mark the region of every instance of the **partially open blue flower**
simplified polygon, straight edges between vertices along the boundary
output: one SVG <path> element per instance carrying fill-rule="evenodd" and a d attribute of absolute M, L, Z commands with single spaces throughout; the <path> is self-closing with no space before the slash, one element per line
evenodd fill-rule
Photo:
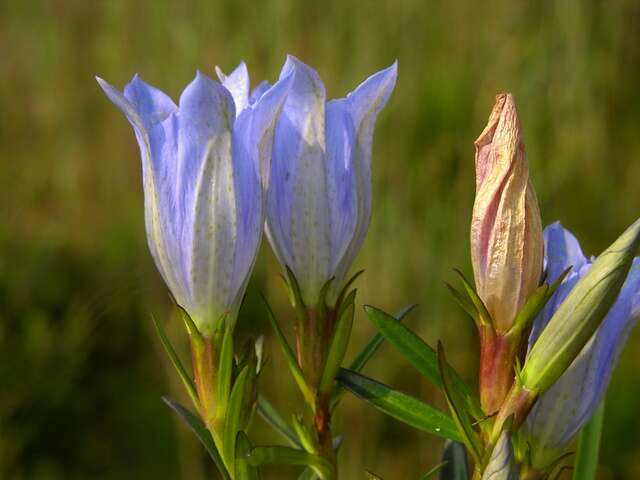
<path fill-rule="evenodd" d="M 267 217 L 267 235 L 280 264 L 292 270 L 300 286 L 304 302 L 311 307 L 317 304 L 322 286 L 330 279 L 334 278 L 329 293 L 329 303 L 334 300 L 364 240 L 371 216 L 371 153 L 375 120 L 394 89 L 397 73 L 396 64 L 370 77 L 345 98 L 326 102 L 325 88 L 317 72 L 294 57 L 289 56 L 282 70 L 280 79 L 293 74 L 292 86 L 276 128 Z"/>
<path fill-rule="evenodd" d="M 122 93 L 101 79 L 97 80 L 109 98 L 126 116 L 132 125 L 141 150 L 146 226 L 149 247 L 158 269 L 178 304 L 186 310 L 204 335 L 212 335 L 222 317 L 234 322 L 259 247 L 265 216 L 267 178 L 276 120 L 288 91 L 290 79 L 285 76 L 250 104 L 249 99 L 249 80 L 245 64 L 241 65 L 221 84 L 198 72 L 195 78 L 184 90 L 177 106 L 166 94 L 144 82 L 136 75 Z"/>
<path fill-rule="evenodd" d="M 543 468 L 557 458 L 591 417 L 605 394 L 616 360 L 626 341 L 628 334 L 640 315 L 640 258 L 636 257 L 617 299 L 597 331 L 568 369 L 562 375 L 539 399 L 531 411 L 523 428 L 531 448 L 531 461 L 535 468 Z M 554 223 L 544 230 L 545 248 L 545 263 L 548 283 L 554 282 L 566 268 L 573 267 L 535 322 L 529 340 L 530 349 L 557 309 L 578 281 L 586 274 L 593 260 L 585 257 L 576 238 L 559 223 Z"/>

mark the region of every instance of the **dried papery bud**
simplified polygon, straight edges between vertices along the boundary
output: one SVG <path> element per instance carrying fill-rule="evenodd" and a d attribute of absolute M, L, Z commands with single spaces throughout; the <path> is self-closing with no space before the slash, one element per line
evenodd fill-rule
<path fill-rule="evenodd" d="M 530 182 L 520 124 L 512 94 L 504 93 L 498 95 L 487 125 L 476 141 L 476 191 L 471 228 L 471 252 L 477 292 L 484 302 L 492 318 L 493 327 L 499 332 L 506 332 L 512 324 L 517 313 L 537 286 L 541 276 L 543 260 L 543 241 L 540 215 L 535 192 Z"/>

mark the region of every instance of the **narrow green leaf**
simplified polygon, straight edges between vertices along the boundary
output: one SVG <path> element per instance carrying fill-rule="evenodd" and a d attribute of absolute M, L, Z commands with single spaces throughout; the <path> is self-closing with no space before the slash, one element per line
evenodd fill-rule
<path fill-rule="evenodd" d="M 269 320 L 275 332 L 288 365 L 296 382 L 306 401 L 312 406 L 315 402 L 315 397 L 309 386 L 307 384 L 304 378 L 304 375 L 298 363 L 293 351 L 289 345 L 284 334 L 281 329 L 270 306 L 265 298 L 263 298 L 267 311 Z"/>
<path fill-rule="evenodd" d="M 158 335 L 165 350 L 187 391 L 192 402 L 197 411 L 199 409 L 199 401 L 195 385 L 192 379 L 182 364 L 170 341 L 159 323 L 153 315 L 150 315 L 155 326 Z"/>
<path fill-rule="evenodd" d="M 462 443 L 447 441 L 445 444 L 443 455 L 443 462 L 434 468 L 440 468 L 440 480 L 469 480 L 470 477 L 469 472 L 466 452 L 465 447 Z M 426 475 L 433 475 L 433 469 Z"/>
<path fill-rule="evenodd" d="M 428 480 L 434 478 L 435 474 L 436 474 L 448 464 L 445 462 L 440 462 L 442 463 L 438 464 L 431 469 L 422 476 L 420 480 Z M 464 479 L 467 480 L 469 479 Z"/>
<path fill-rule="evenodd" d="M 245 432 L 239 431 L 236 440 L 235 478 L 235 480 L 259 480 L 259 476 L 256 467 L 249 464 L 247 459 L 251 451 L 251 444 Z"/>
<path fill-rule="evenodd" d="M 352 362 L 349 369 L 358 372 L 360 372 L 372 357 L 383 342 L 384 338 L 381 333 L 376 333 L 360 352 Z M 397 322 L 401 322 L 416 306 L 414 303 L 405 307 L 399 312 L 394 317 Z"/>
<path fill-rule="evenodd" d="M 311 454 L 305 451 L 283 446 L 262 446 L 253 448 L 249 456 L 249 463 L 255 466 L 266 465 L 302 465 L 311 467 L 315 469 L 322 480 L 329 480 L 335 478 L 335 472 L 334 468 L 329 461 L 319 456 Z"/>
<path fill-rule="evenodd" d="M 200 418 L 177 402 L 167 397 L 162 397 L 162 399 L 187 425 L 201 442 L 212 459 L 222 476 L 224 480 L 230 480 L 231 478 L 217 449 L 209 432 Z"/>
<path fill-rule="evenodd" d="M 293 415 L 292 420 L 294 428 L 301 443 L 303 447 L 307 452 L 317 454 L 317 449 L 315 443 L 311 434 L 308 428 L 304 423 L 304 419 L 299 415 Z"/>
<path fill-rule="evenodd" d="M 439 369 L 437 353 L 426 343 L 408 328 L 395 320 L 392 316 L 381 310 L 371 306 L 365 306 L 365 310 L 369 318 L 379 330 L 382 335 L 407 359 L 410 364 L 435 385 L 442 389 L 443 383 Z M 469 409 L 476 419 L 485 417 L 479 402 L 452 367 L 448 366 L 448 370 L 452 379 L 452 386 L 464 399 Z"/>
<path fill-rule="evenodd" d="M 294 432 L 288 424 L 271 403 L 262 395 L 258 394 L 257 406 L 259 415 L 277 432 L 281 434 L 292 446 L 301 448 L 301 445 Z"/>
<path fill-rule="evenodd" d="M 450 367 L 447 362 L 442 344 L 438 341 L 438 363 L 443 382 L 443 389 L 454 421 L 463 437 L 462 440 L 470 451 L 475 461 L 478 462 L 481 456 L 480 444 L 464 404 L 453 384 Z"/>
<path fill-rule="evenodd" d="M 376 474 L 372 472 L 367 470 L 365 473 L 366 473 L 367 480 L 383 480 L 382 477 L 381 477 Z"/>
<path fill-rule="evenodd" d="M 453 420 L 443 412 L 413 397 L 395 390 L 370 378 L 349 370 L 341 369 L 337 377 L 338 381 L 360 398 L 366 401 L 381 411 L 403 422 L 420 430 L 445 438 L 461 441 L 461 436 Z"/>
<path fill-rule="evenodd" d="M 578 447 L 573 478 L 573 480 L 592 480 L 596 478 L 602 430 L 604 421 L 604 400 L 597 409 L 594 415 L 591 419 L 583 428 L 578 441 Z"/>
<path fill-rule="evenodd" d="M 384 338 L 380 333 L 376 333 L 354 359 L 350 365 L 349 369 L 356 372 L 360 372 L 377 351 L 384 340 Z M 332 410 L 335 408 L 345 393 L 345 388 L 340 384 L 336 384 L 334 392 L 332 396 L 331 405 Z M 403 320 L 416 306 L 414 303 L 405 307 L 395 315 L 395 319 L 399 322 Z"/>
<path fill-rule="evenodd" d="M 236 437 L 240 429 L 240 423 L 243 411 L 243 402 L 246 389 L 246 383 L 249 377 L 249 367 L 247 364 L 241 371 L 234 383 L 229 400 L 228 407 L 225 417 L 223 436 L 223 457 L 227 465 L 233 465 L 235 458 L 235 451 Z"/>
<path fill-rule="evenodd" d="M 319 389 L 320 393 L 326 394 L 332 390 L 337 372 L 341 365 L 345 355 L 351 333 L 355 308 L 354 303 L 356 291 L 354 289 L 346 298 L 344 304 L 344 308 L 341 304 L 339 316 L 336 324 L 333 337 L 330 344 L 324 368 L 320 382 Z"/>
<path fill-rule="evenodd" d="M 471 301 L 475 307 L 479 315 L 479 321 L 483 324 L 492 324 L 491 317 L 484 303 L 475 290 L 475 289 L 467 280 L 463 273 L 459 269 L 454 269 L 462 281 L 466 291 Z"/>
<path fill-rule="evenodd" d="M 217 401 L 216 410 L 218 418 L 224 418 L 227 410 L 231 386 L 231 381 L 233 366 L 233 328 L 227 325 L 223 338 L 220 354 L 218 375 L 217 384 Z"/>
<path fill-rule="evenodd" d="M 297 480 L 315 480 L 319 478 L 314 471 L 310 468 L 306 468 L 299 476 Z"/>

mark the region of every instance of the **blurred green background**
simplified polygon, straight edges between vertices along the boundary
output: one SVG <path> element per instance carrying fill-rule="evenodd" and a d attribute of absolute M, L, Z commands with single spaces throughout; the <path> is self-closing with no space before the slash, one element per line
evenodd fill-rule
<path fill-rule="evenodd" d="M 405 0 L 385 1 L 326 0 L 322 2 L 164 1 L 6 0 L 0 8 L 0 479 L 216 479 L 201 449 L 160 401 L 162 393 L 185 398 L 153 332 L 149 312 L 164 320 L 175 343 L 186 341 L 180 323 L 171 319 L 170 301 L 145 245 L 138 146 L 126 120 L 104 96 L 93 79 L 96 73 L 121 88 L 135 72 L 176 98 L 198 68 L 212 75 L 215 64 L 228 71 L 244 58 L 255 81 L 275 78 L 288 52 L 318 68 L 331 97 L 342 96 L 370 74 L 399 59 L 399 79 L 395 93 L 379 120 L 374 147 L 374 218 L 358 264 L 367 270 L 359 282 L 359 303 L 371 302 L 392 312 L 413 301 L 421 304 L 408 323 L 431 343 L 442 338 L 454 365 L 472 379 L 477 352 L 475 332 L 441 285 L 455 266 L 469 273 L 468 228 L 474 192 L 473 141 L 484 126 L 497 91 L 513 91 L 521 114 L 531 171 L 545 224 L 559 219 L 579 236 L 587 253 L 598 253 L 640 213 L 638 190 L 640 135 L 640 4 L 633 0 L 611 2 L 486 0 L 482 2 Z M 347 395 L 338 420 L 347 434 L 340 458 L 345 479 L 361 478 L 365 466 L 388 479 L 416 478 L 437 462 L 442 443 L 388 419 Z M 632 335 L 612 382 L 608 403 L 600 474 L 603 479 L 640 478 L 640 372 L 640 331 Z M 301 404 L 264 317 L 257 292 L 266 292 L 283 321 L 289 316 L 272 252 L 264 244 L 240 321 L 243 334 L 266 333 L 270 359 L 262 380 L 263 389 L 287 415 Z M 366 367 L 369 375 L 442 406 L 444 400 L 388 346 Z M 359 310 L 350 355 L 374 330 Z M 252 435 L 261 442 L 276 440 L 258 418 Z M 266 478 L 286 478 L 295 472 L 266 470 Z"/>

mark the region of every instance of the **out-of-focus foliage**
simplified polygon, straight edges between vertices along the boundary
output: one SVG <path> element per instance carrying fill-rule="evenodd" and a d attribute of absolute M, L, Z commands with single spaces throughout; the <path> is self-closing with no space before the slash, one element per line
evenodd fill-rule
<path fill-rule="evenodd" d="M 120 87 L 136 72 L 176 97 L 198 68 L 212 75 L 215 63 L 228 71 L 244 58 L 255 81 L 276 76 L 288 52 L 315 66 L 326 81 L 329 97 L 342 96 L 367 75 L 399 59 L 399 81 L 389 105 L 380 117 L 374 145 L 374 214 L 370 231 L 356 266 L 367 268 L 359 283 L 358 302 L 370 302 L 392 312 L 413 301 L 421 305 L 405 322 L 433 344 L 441 337 L 451 363 L 471 377 L 477 351 L 472 327 L 440 283 L 452 277 L 452 266 L 470 273 L 468 230 L 474 191 L 473 141 L 483 127 L 497 91 L 513 91 L 521 115 L 531 172 L 545 224 L 560 218 L 582 240 L 585 252 L 598 253 L 640 213 L 637 182 L 640 177 L 640 46 L 637 33 L 640 5 L 633 0 L 612 2 L 487 0 L 483 2 L 405 0 L 364 2 L 353 0 L 244 2 L 207 0 L 190 2 L 140 1 L 3 1 L 0 14 L 0 478 L 47 480 L 51 479 L 204 478 L 211 470 L 204 453 L 160 400 L 161 393 L 181 397 L 181 385 L 167 364 L 148 315 L 166 319 L 169 334 L 177 344 L 185 338 L 178 321 L 172 321 L 169 299 L 147 251 L 144 234 L 139 155 L 129 125 L 100 92 L 93 78 L 96 73 Z M 388 478 L 416 478 L 438 462 L 442 443 L 385 417 L 348 395 L 337 420 L 348 432 L 341 454 L 344 478 L 360 478 L 365 466 Z M 640 417 L 636 414 L 640 387 L 640 334 L 634 332 L 612 382 L 605 420 L 601 478 L 637 478 L 640 474 Z M 272 402 L 289 414 L 301 402 L 275 343 L 256 293 L 265 291 L 283 321 L 289 312 L 273 254 L 263 247 L 238 326 L 244 335 L 266 332 L 269 357 L 261 382 Z M 365 370 L 389 384 L 441 406 L 444 400 L 390 348 L 383 348 Z M 372 334 L 373 327 L 358 308 L 350 354 Z M 256 419 L 253 435 L 261 443 L 277 438 Z M 284 478 L 268 469 L 266 478 Z"/>

